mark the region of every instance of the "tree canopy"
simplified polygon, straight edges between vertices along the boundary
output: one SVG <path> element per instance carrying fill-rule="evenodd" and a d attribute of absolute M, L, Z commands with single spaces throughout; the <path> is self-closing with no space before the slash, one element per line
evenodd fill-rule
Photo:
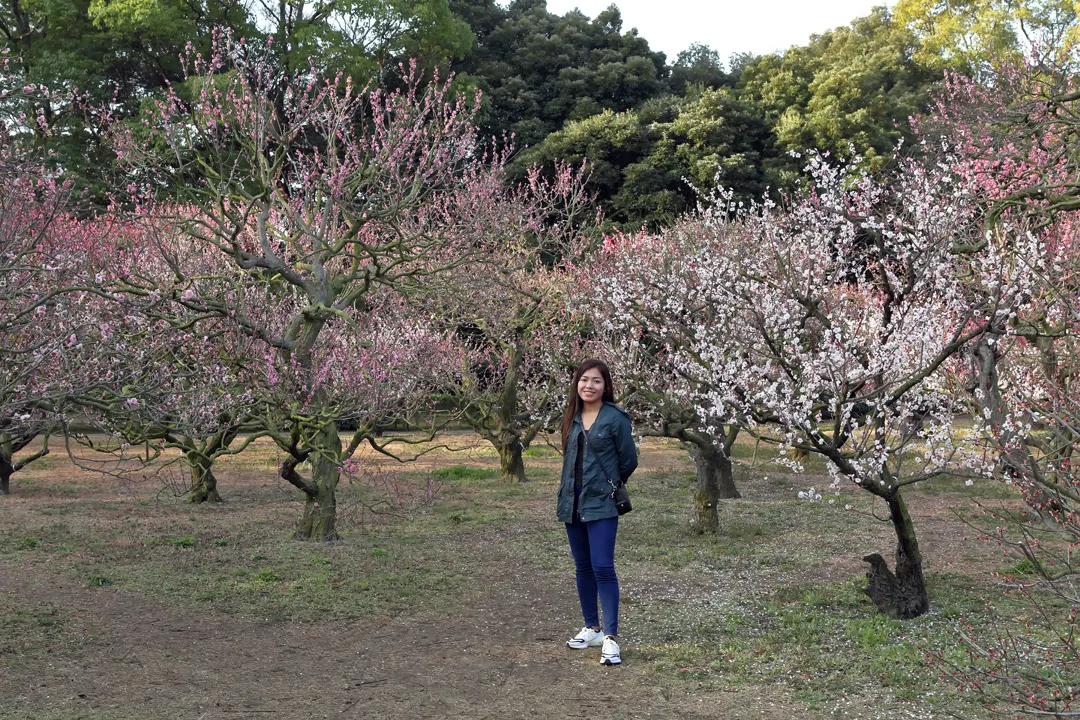
<path fill-rule="evenodd" d="M 514 132 L 518 145 L 536 145 L 569 120 L 580 120 L 607 110 L 618 112 L 631 109 L 667 90 L 667 67 L 665 54 L 650 50 L 649 43 L 634 30 L 624 31 L 621 13 L 614 4 L 591 20 L 576 10 L 561 16 L 548 12 L 544 0 L 516 0 L 504 9 L 491 0 L 455 0 L 450 6 L 470 24 L 476 36 L 475 51 L 453 66 L 456 71 L 474 78 L 485 96 L 486 128 L 494 134 Z"/>
<path fill-rule="evenodd" d="M 931 90 L 947 68 L 978 77 L 991 72 L 995 59 L 1013 58 L 1041 42 L 1061 46 L 1075 41 L 1076 12 L 1068 0 L 901 0 L 893 13 L 883 7 L 778 54 L 722 56 L 721 50 L 696 43 L 670 61 L 633 28 L 626 28 L 616 4 L 591 18 L 576 10 L 557 16 L 540 0 L 379 0 L 259 1 L 117 0 L 0 0 L 0 36 L 26 82 L 48 86 L 55 93 L 43 110 L 56 165 L 78 170 L 76 181 L 89 187 L 108 160 L 99 150 L 100 140 L 85 122 L 85 107 L 109 106 L 114 114 L 132 119 L 168 86 L 184 84 L 179 57 L 188 44 L 204 54 L 215 31 L 267 42 L 285 78 L 309 68 L 396 88 L 401 83 L 400 62 L 409 58 L 432 77 L 453 72 L 457 91 L 481 90 L 481 133 L 513 144 L 519 154 L 513 165 L 520 180 L 529 162 L 588 161 L 593 165 L 590 185 L 613 223 L 659 227 L 696 201 L 700 191 L 723 185 L 737 200 L 756 196 L 766 188 L 780 192 L 804 181 L 799 154 L 812 147 L 846 159 L 855 155 L 872 165 L 884 162 L 898 142 L 910 136 L 909 118 L 926 109 Z"/>

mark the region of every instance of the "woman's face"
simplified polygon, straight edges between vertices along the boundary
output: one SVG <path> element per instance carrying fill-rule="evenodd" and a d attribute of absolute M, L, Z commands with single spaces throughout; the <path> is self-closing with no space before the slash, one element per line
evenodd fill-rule
<path fill-rule="evenodd" d="M 590 368 L 583 373 L 578 382 L 577 389 L 580 399 L 586 403 L 590 403 L 598 401 L 602 399 L 605 387 L 604 379 L 598 368 Z"/>

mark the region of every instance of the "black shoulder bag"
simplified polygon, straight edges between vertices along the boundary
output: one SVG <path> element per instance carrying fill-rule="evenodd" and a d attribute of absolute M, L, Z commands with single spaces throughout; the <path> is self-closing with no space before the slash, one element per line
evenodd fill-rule
<path fill-rule="evenodd" d="M 620 516 L 630 512 L 632 509 L 631 501 L 625 483 L 621 482 L 617 484 L 612 481 L 599 457 L 594 450 L 593 454 L 606 480 L 613 489 L 609 497 L 615 501 L 617 511 Z M 588 431 L 584 431 L 583 436 L 585 440 L 585 445 L 588 450 L 592 449 L 588 437 Z"/>

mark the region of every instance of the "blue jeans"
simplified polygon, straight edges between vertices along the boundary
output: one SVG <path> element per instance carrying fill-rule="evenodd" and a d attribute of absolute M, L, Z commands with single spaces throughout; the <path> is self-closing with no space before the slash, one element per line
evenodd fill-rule
<path fill-rule="evenodd" d="M 576 583 L 585 624 L 590 627 L 599 626 L 598 597 L 603 610 L 605 635 L 618 635 L 618 620 L 619 588 L 614 566 L 614 554 L 618 517 L 588 522 L 576 521 L 566 524 L 569 544 L 576 568 Z"/>

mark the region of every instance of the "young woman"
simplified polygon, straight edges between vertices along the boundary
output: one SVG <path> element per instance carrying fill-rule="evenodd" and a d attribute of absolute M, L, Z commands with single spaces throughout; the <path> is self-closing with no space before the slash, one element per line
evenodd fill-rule
<path fill-rule="evenodd" d="M 618 635 L 619 588 L 614 566 L 614 558 L 618 513 L 612 496 L 613 484 L 625 483 L 638 465 L 629 416 L 614 403 L 614 388 L 608 367 L 600 360 L 586 360 L 575 370 L 561 427 L 564 459 L 557 504 L 558 520 L 565 523 L 571 551 L 576 567 L 576 581 L 585 627 L 565 644 L 574 649 L 601 646 L 601 664 L 616 665 L 621 663 Z M 604 623 L 601 630 L 597 599 L 599 594 Z"/>

